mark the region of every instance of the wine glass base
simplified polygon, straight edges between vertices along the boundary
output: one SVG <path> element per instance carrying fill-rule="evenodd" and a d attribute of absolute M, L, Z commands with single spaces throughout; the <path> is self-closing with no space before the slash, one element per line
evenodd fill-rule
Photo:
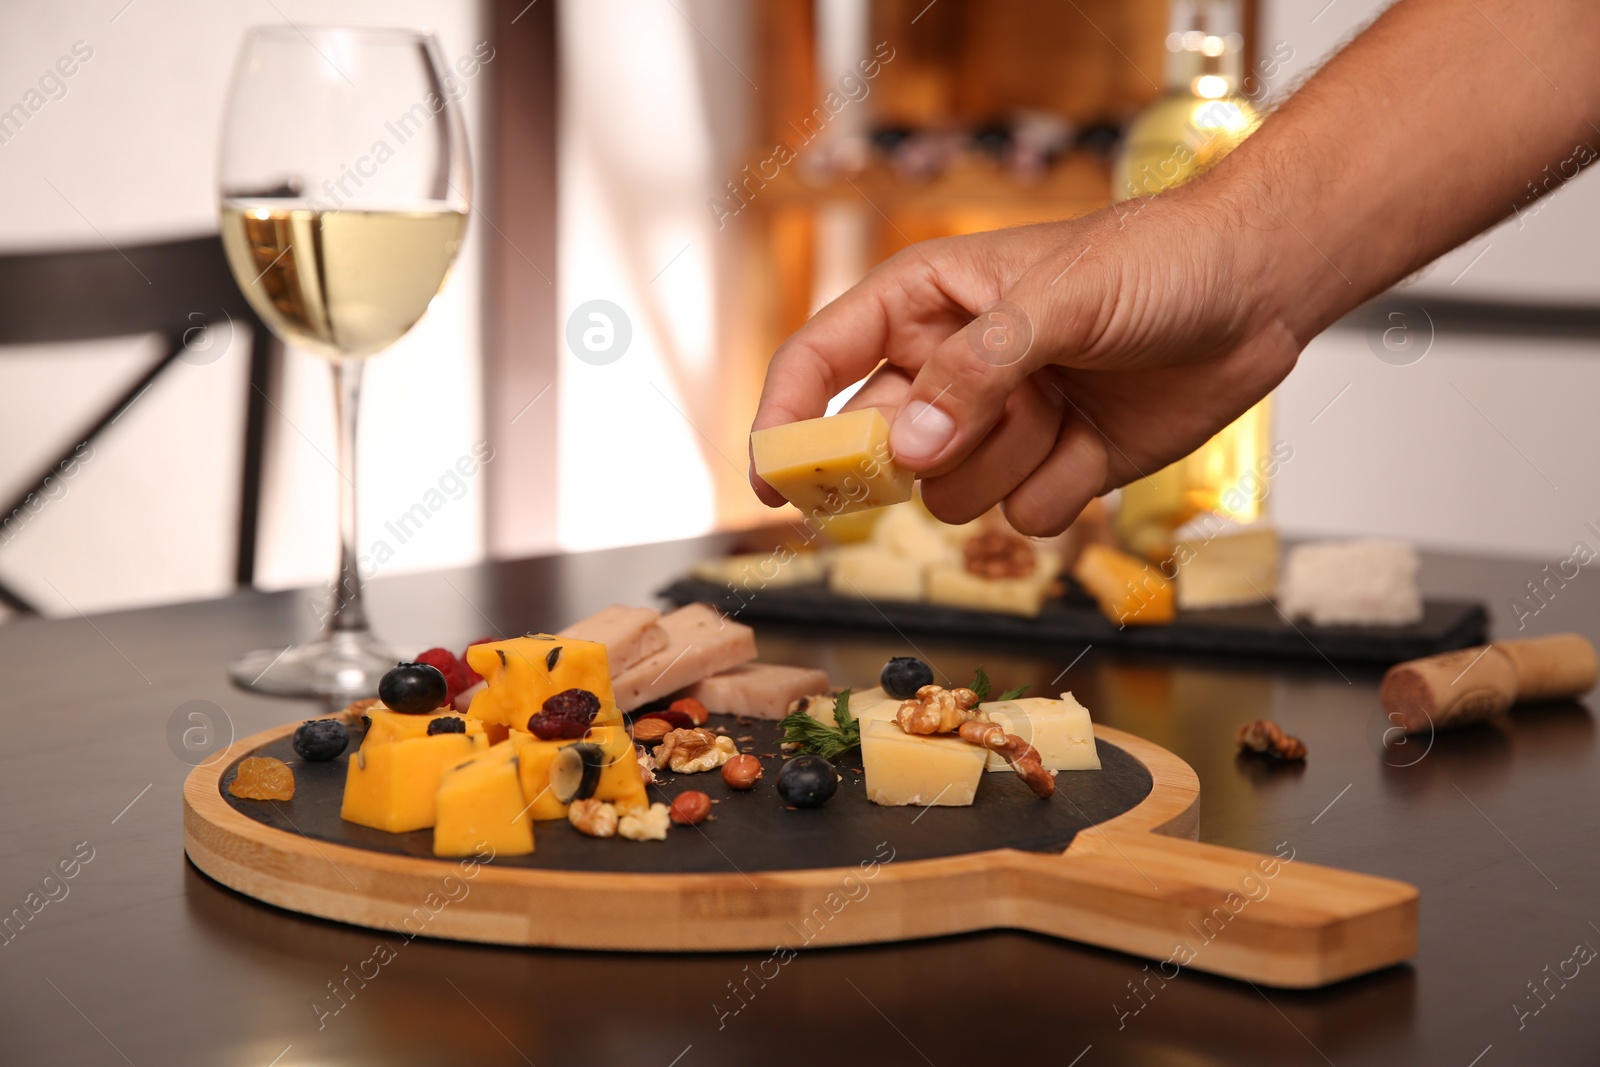
<path fill-rule="evenodd" d="M 337 633 L 329 637 L 284 649 L 272 648 L 247 653 L 233 661 L 229 668 L 232 681 L 240 688 L 271 696 L 324 699 L 347 702 L 377 694 L 379 680 L 400 659 L 395 652 L 369 633 Z"/>

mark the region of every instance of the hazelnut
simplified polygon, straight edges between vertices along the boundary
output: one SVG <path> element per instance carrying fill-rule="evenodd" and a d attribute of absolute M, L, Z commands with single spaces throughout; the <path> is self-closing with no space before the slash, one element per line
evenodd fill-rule
<path fill-rule="evenodd" d="M 704 792 L 691 790 L 680 794 L 672 802 L 669 813 L 672 822 L 682 825 L 693 825 L 703 822 L 710 816 L 712 803 L 708 795 Z"/>
<path fill-rule="evenodd" d="M 736 790 L 750 790 L 762 776 L 763 772 L 762 764 L 757 757 L 747 754 L 741 754 L 731 758 L 721 769 L 722 778 L 729 787 Z"/>
<path fill-rule="evenodd" d="M 657 743 L 674 729 L 671 723 L 663 719 L 657 718 L 645 718 L 634 722 L 632 729 L 632 736 L 635 742 L 647 745 L 653 745 Z"/>
<path fill-rule="evenodd" d="M 682 712 L 688 715 L 695 726 L 705 725 L 709 718 L 709 711 L 702 702 L 696 698 L 686 697 L 674 701 L 669 705 L 668 710 Z"/>

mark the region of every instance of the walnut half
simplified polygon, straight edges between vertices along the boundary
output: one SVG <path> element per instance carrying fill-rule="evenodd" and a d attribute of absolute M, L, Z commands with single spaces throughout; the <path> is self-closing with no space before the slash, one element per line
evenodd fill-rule
<path fill-rule="evenodd" d="M 903 702 L 899 707 L 895 722 L 908 734 L 928 735 L 955 732 L 963 723 L 982 717 L 977 709 L 978 699 L 974 690 L 966 688 L 947 689 L 931 684 L 920 687 L 914 697 Z"/>
<path fill-rule="evenodd" d="M 655 752 L 655 759 L 658 767 L 664 766 L 676 773 L 695 773 L 717 769 L 739 752 L 732 738 L 702 728 L 676 729 L 665 736 Z"/>
<path fill-rule="evenodd" d="M 1032 575 L 1037 567 L 1037 553 L 1032 543 L 1022 536 L 1007 530 L 992 529 L 975 534 L 965 542 L 962 548 L 965 568 L 971 574 L 988 579 L 1020 578 Z"/>
<path fill-rule="evenodd" d="M 618 814 L 613 804 L 595 799 L 589 798 L 572 801 L 568 809 L 568 820 L 573 826 L 586 835 L 599 838 L 608 838 L 617 834 L 619 819 Z"/>

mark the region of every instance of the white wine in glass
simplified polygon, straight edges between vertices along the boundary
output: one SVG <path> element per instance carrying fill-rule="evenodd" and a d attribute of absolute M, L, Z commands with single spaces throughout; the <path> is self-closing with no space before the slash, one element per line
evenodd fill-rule
<path fill-rule="evenodd" d="M 250 30 L 235 67 L 223 134 L 220 174 L 222 240 L 231 270 L 253 308 L 281 340 L 327 358 L 332 366 L 338 427 L 341 565 L 321 637 L 303 644 L 248 653 L 231 664 L 231 677 L 241 687 L 276 695 L 344 700 L 376 694 L 377 682 L 397 657 L 372 635 L 364 612 L 356 524 L 356 433 L 363 359 L 390 347 L 421 318 L 445 282 L 463 238 L 470 205 L 470 166 L 463 124 L 432 35 L 421 32 L 371 28 L 282 26 Z"/>

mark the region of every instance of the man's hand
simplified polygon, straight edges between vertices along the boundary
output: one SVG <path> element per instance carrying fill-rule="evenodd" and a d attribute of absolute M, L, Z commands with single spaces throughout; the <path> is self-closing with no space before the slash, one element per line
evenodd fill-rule
<path fill-rule="evenodd" d="M 903 250 L 825 308 L 781 346 L 771 363 L 753 429 L 820 416 L 832 395 L 871 374 L 847 408 L 877 406 L 892 423 L 890 446 L 898 462 L 920 473 L 928 508 L 947 522 L 967 522 L 1003 501 L 1008 519 L 1022 532 L 1044 536 L 1064 529 L 1090 499 L 1188 454 L 1247 409 L 1290 371 L 1300 346 L 1259 302 L 1261 262 L 1241 261 L 1236 224 L 1221 207 L 1199 207 L 1179 195 L 1110 208 L 1082 219 L 932 241 Z M 765 502 L 778 505 L 782 498 L 752 474 L 752 483 Z"/>

